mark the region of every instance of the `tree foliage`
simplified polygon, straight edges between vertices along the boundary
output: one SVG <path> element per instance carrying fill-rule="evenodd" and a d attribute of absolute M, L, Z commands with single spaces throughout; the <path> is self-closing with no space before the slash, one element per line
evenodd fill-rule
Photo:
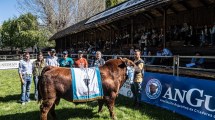
<path fill-rule="evenodd" d="M 17 0 L 21 9 L 25 12 L 29 12 L 37 16 L 40 20 L 48 29 L 53 34 L 71 25 L 89 17 L 105 9 L 105 0 Z"/>
<path fill-rule="evenodd" d="M 127 1 L 125 0 L 106 0 L 106 6 L 107 8 L 112 7 L 122 2 Z"/>
<path fill-rule="evenodd" d="M 74 0 L 17 0 L 18 4 L 19 3 L 21 10 L 24 10 L 24 12 L 29 12 L 37 16 L 46 27 L 48 27 L 49 31 L 53 33 L 54 33 L 61 30 L 67 26 L 71 21 L 72 17 L 72 13 L 70 11 L 75 8 L 73 8 Z"/>
<path fill-rule="evenodd" d="M 40 29 L 36 17 L 29 13 L 22 15 L 18 18 L 9 19 L 9 20 L 3 22 L 3 24 L 1 28 L 1 33 L 2 45 L 5 47 L 10 47 L 12 51 L 12 48 L 19 48 L 23 50 L 26 48 L 31 47 L 32 47 L 36 44 L 40 44 L 38 43 L 42 41 L 47 41 L 48 38 L 49 37 L 43 34 L 48 32 L 44 32 L 44 30 Z"/>
<path fill-rule="evenodd" d="M 96 14 L 102 11 L 104 11 L 106 6 L 105 5 L 105 0 L 75 0 L 77 3 L 77 7 L 76 11 L 72 11 L 76 14 L 74 14 L 75 22 L 78 22 L 90 17 L 91 17 Z"/>

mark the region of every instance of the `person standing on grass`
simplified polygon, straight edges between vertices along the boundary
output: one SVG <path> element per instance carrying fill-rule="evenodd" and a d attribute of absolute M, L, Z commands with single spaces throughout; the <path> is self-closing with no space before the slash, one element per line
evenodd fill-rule
<path fill-rule="evenodd" d="M 46 65 L 49 66 L 59 66 L 58 59 L 58 57 L 56 55 L 56 50 L 55 49 L 51 49 L 50 54 L 51 55 L 47 57 L 46 61 Z"/>
<path fill-rule="evenodd" d="M 101 66 L 105 64 L 105 61 L 102 57 L 102 53 L 99 51 L 97 51 L 96 54 L 96 59 L 93 61 L 93 65 L 91 66 L 97 67 Z"/>
<path fill-rule="evenodd" d="M 82 51 L 78 51 L 78 57 L 75 61 L 75 67 L 78 68 L 88 68 L 88 62 L 83 56 L 83 52 Z"/>
<path fill-rule="evenodd" d="M 24 54 L 24 57 L 22 61 L 21 59 L 19 63 L 19 67 L 18 69 L 21 85 L 21 100 L 20 100 L 22 105 L 23 105 L 27 102 L 30 102 L 30 89 L 32 78 L 32 62 L 30 60 L 30 55 L 28 52 Z"/>
<path fill-rule="evenodd" d="M 72 67 L 72 66 L 74 63 L 73 59 L 69 57 L 68 56 L 68 52 L 67 51 L 63 51 L 63 58 L 60 59 L 59 62 L 60 67 Z"/>
<path fill-rule="evenodd" d="M 35 100 L 38 100 L 38 91 L 37 87 L 39 78 L 41 75 L 41 73 L 43 69 L 46 65 L 45 61 L 43 57 L 43 54 L 40 52 L 37 57 L 37 61 L 36 59 L 33 63 L 33 78 L 35 86 L 34 97 Z"/>
<path fill-rule="evenodd" d="M 141 86 L 143 79 L 143 72 L 142 72 L 135 74 L 135 78 L 133 82 L 132 84 L 131 82 L 131 90 L 133 94 L 134 104 L 135 107 L 139 107 L 140 103 L 141 95 L 141 90 L 142 90 Z M 145 70 L 144 69 L 144 61 L 139 57 L 141 57 L 141 53 L 140 50 L 135 50 L 134 57 L 135 58 L 134 62 L 141 71 Z"/>

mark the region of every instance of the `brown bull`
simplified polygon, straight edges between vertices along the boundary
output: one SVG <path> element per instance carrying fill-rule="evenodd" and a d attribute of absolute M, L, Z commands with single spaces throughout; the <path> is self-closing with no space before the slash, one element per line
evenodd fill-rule
<path fill-rule="evenodd" d="M 48 112 L 55 120 L 56 116 L 54 109 L 55 109 L 55 105 L 59 105 L 60 98 L 62 98 L 68 101 L 72 102 L 72 81 L 71 70 L 67 68 L 54 67 L 48 66 L 43 69 L 42 76 L 40 80 L 39 81 L 38 87 L 39 93 L 39 101 L 42 102 L 40 108 L 40 110 L 41 120 L 47 120 L 47 118 Z M 103 99 L 99 100 L 98 101 L 99 107 L 98 112 L 102 112 L 102 107 L 104 103 L 106 104 L 109 110 L 110 114 L 110 115 L 114 120 L 115 116 L 113 110 L 115 102 L 115 100 L 119 92 L 120 87 L 121 87 L 126 80 L 127 78 L 127 68 L 128 66 L 132 66 L 135 68 L 135 72 L 140 72 L 138 68 L 136 66 L 132 61 L 125 58 L 121 59 L 113 59 L 106 62 L 105 65 L 99 67 L 102 81 L 102 85 L 104 94 Z"/>

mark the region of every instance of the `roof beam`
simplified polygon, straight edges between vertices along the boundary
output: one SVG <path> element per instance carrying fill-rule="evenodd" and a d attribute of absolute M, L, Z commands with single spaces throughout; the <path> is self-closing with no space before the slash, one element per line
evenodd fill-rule
<path fill-rule="evenodd" d="M 171 5 L 169 8 L 171 10 L 176 14 L 180 13 L 176 10 L 176 8 Z"/>
<path fill-rule="evenodd" d="M 199 0 L 200 3 L 207 7 L 209 6 L 209 3 L 205 0 Z"/>
<path fill-rule="evenodd" d="M 156 8 L 155 10 L 162 15 L 164 14 L 164 13 L 163 9 Z"/>
<path fill-rule="evenodd" d="M 119 29 L 116 25 L 112 24 L 111 23 L 111 27 L 115 30 L 118 30 Z"/>
<path fill-rule="evenodd" d="M 149 15 L 152 19 L 155 19 L 155 17 L 151 12 L 147 11 L 145 11 L 145 14 Z"/>
<path fill-rule="evenodd" d="M 185 1 L 179 1 L 178 3 L 185 7 L 187 10 L 191 10 L 192 8 L 190 4 L 189 4 Z"/>
<path fill-rule="evenodd" d="M 149 16 L 143 13 L 142 15 L 145 20 L 150 21 L 151 19 Z"/>
<path fill-rule="evenodd" d="M 106 32 L 107 30 L 107 28 L 105 26 L 101 26 L 101 29 L 105 30 Z"/>

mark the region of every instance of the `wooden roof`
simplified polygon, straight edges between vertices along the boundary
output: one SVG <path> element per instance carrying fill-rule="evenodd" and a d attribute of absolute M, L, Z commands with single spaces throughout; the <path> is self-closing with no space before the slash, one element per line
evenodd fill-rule
<path fill-rule="evenodd" d="M 55 40 L 69 35 L 74 34 L 87 30 L 94 28 L 102 27 L 103 26 L 114 21 L 120 20 L 142 12 L 146 15 L 150 17 L 158 17 L 163 15 L 163 9 L 164 7 L 168 7 L 167 14 L 176 14 L 182 11 L 190 10 L 194 8 L 206 6 L 205 7 L 213 6 L 214 8 L 215 0 L 145 0 L 145 1 L 133 6 L 110 15 L 87 24 L 85 23 L 91 18 L 88 18 L 63 30 L 59 32 L 58 32 L 51 37 L 50 40 Z M 115 6 L 116 7 L 120 5 L 124 3 L 119 4 L 119 5 Z M 114 7 L 110 8 L 110 9 L 114 8 Z M 97 15 L 100 14 L 99 12 Z M 103 11 L 104 12 L 108 10 Z"/>

